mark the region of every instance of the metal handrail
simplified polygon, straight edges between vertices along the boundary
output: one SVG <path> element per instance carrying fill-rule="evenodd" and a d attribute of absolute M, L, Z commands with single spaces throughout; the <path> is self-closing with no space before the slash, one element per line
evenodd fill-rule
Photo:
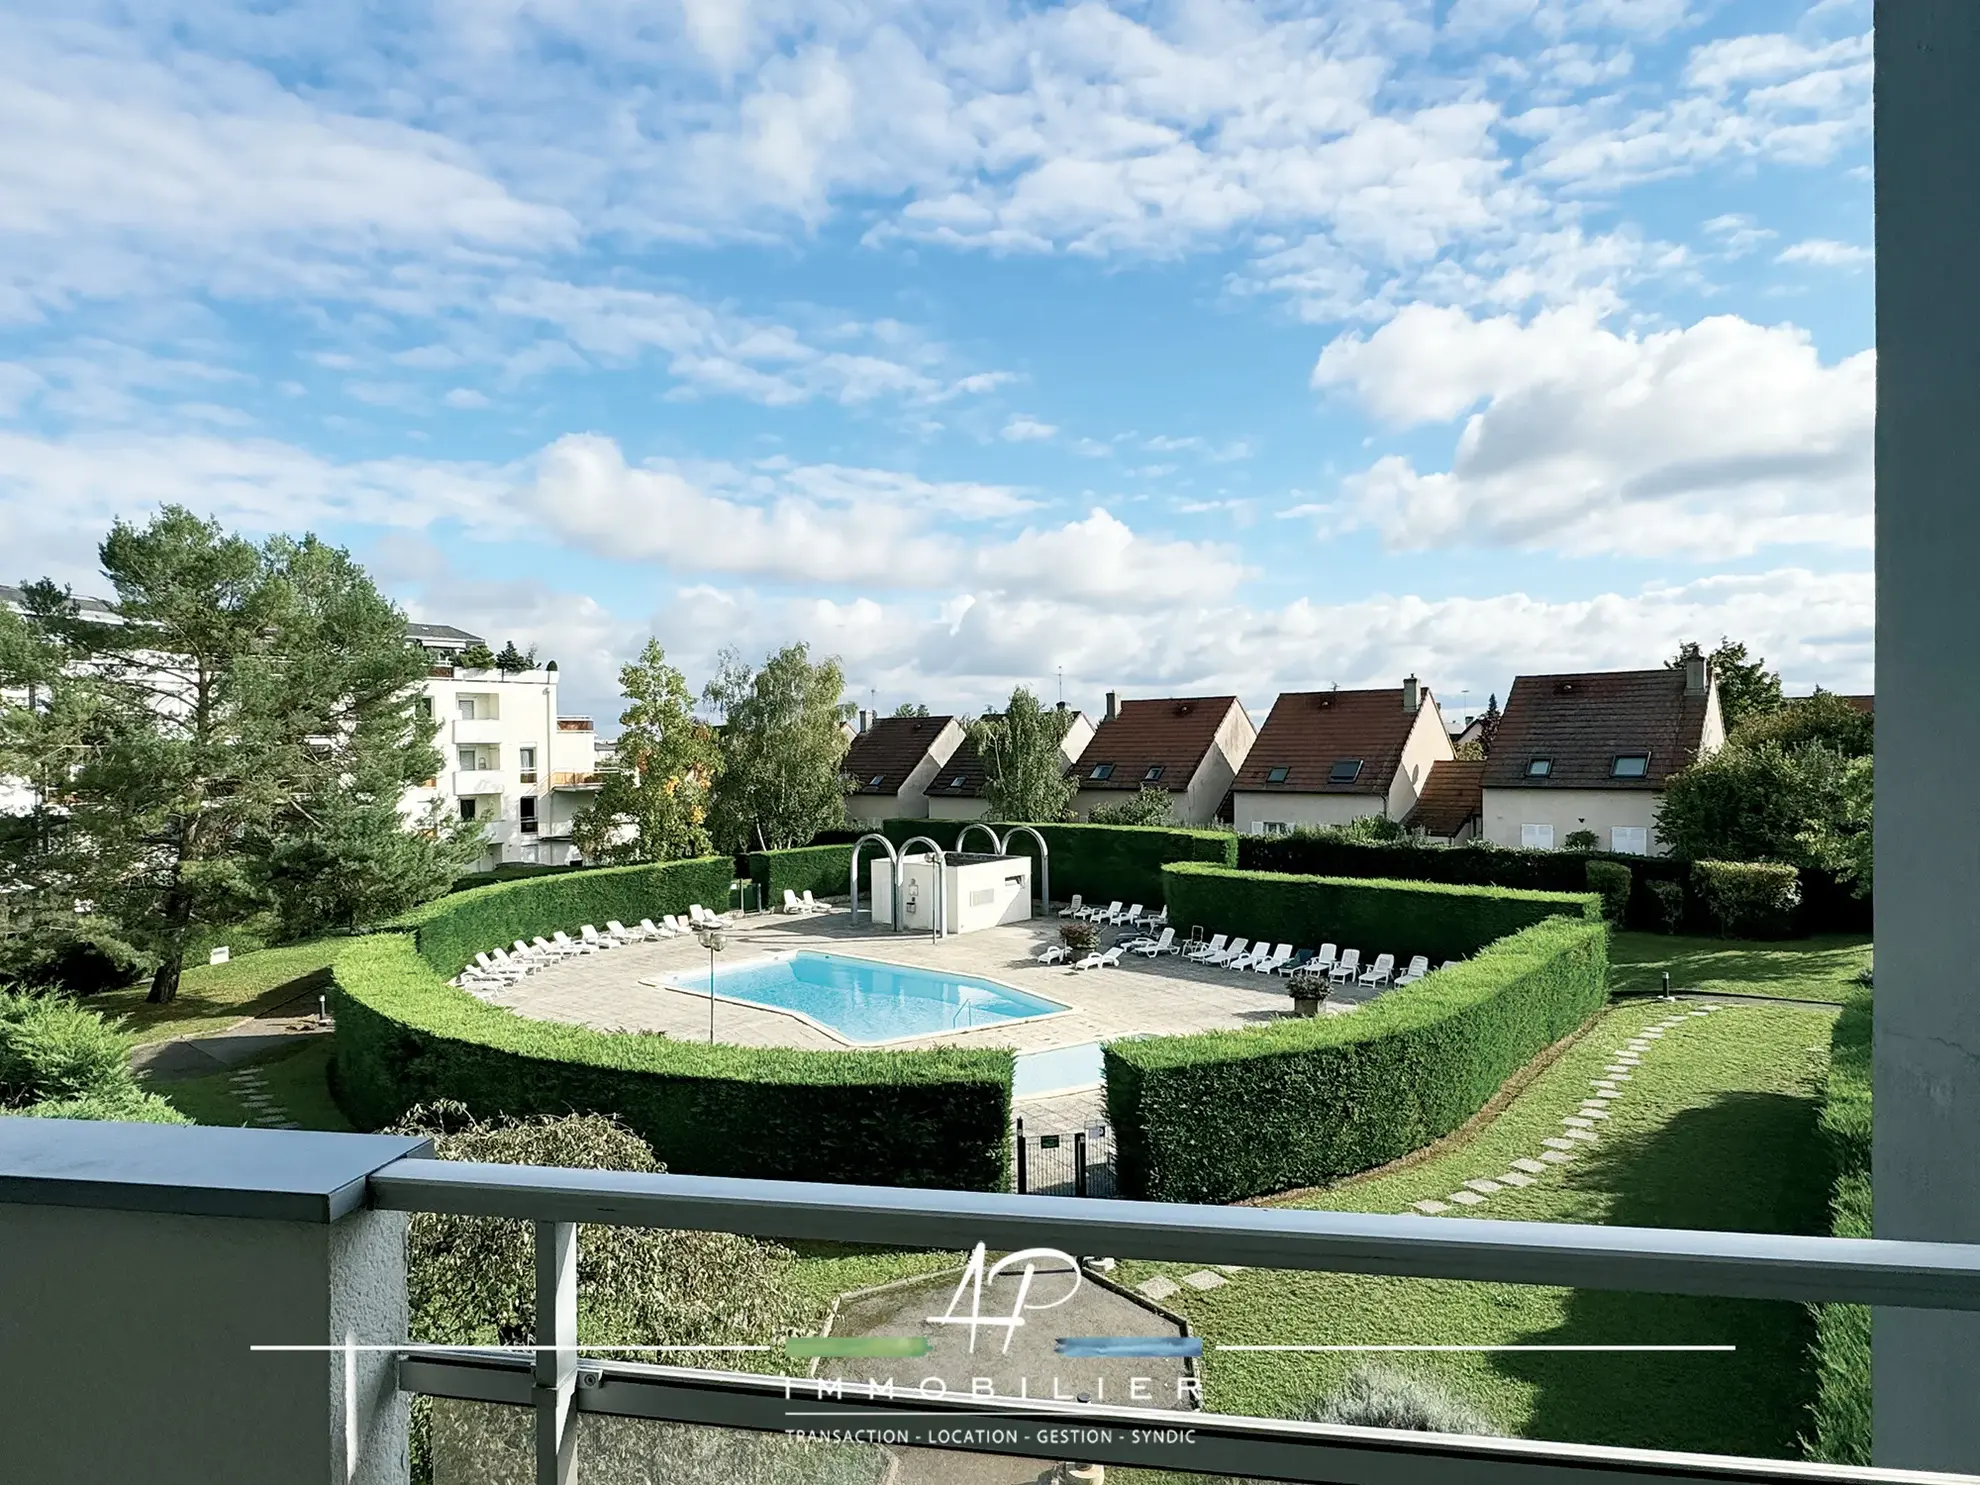
<path fill-rule="evenodd" d="M 564 1222 L 724 1231 L 764 1237 L 943 1248 L 1052 1246 L 1068 1252 L 1159 1260 L 1218 1261 L 1257 1267 L 1807 1302 L 1844 1302 L 1931 1309 L 1980 1310 L 1980 1245 L 1354 1213 L 1296 1209 L 1025 1196 L 1001 1193 L 773 1181 L 401 1159 L 370 1177 L 371 1204 L 388 1209 Z"/>

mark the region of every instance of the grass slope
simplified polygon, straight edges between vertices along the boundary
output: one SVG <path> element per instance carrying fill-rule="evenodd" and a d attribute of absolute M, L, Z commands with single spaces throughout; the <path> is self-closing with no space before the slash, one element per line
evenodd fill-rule
<path fill-rule="evenodd" d="M 261 1088 L 286 1118 L 307 1129 L 350 1133 L 354 1128 L 335 1103 L 327 1083 L 333 1038 L 329 1036 L 298 1037 L 297 1044 L 225 1071 L 195 1078 L 163 1081 L 147 1085 L 199 1124 L 237 1126 L 251 1124 L 260 1111 L 243 1101 L 233 1075 L 245 1068 L 258 1068 L 262 1074 Z"/>
<path fill-rule="evenodd" d="M 1356 1364 L 1354 1356 L 1218 1353 L 1215 1343 L 1733 1343 L 1732 1355 L 1513 1354 L 1383 1358 L 1450 1391 L 1512 1434 L 1560 1440 L 1790 1457 L 1813 1385 L 1806 1353 L 1811 1319 L 1801 1306 L 1374 1277 L 1249 1271 L 1206 1293 L 1184 1287 L 1170 1300 L 1213 1345 L 1206 1361 L 1207 1402 L 1221 1412 L 1300 1417 Z M 1811 1233 L 1825 1230 L 1826 1158 L 1816 1123 L 1831 1017 L 1820 1010 L 1729 1006 L 1670 1031 L 1625 1085 L 1598 1147 L 1525 1189 L 1502 1191 L 1466 1215 L 1505 1219 Z M 1671 1014 L 1665 1003 L 1616 1008 L 1536 1079 L 1490 1125 L 1412 1167 L 1359 1179 L 1292 1203 L 1336 1210 L 1400 1212 L 1422 1198 L 1444 1199 L 1469 1178 L 1497 1176 L 1559 1132 L 1611 1055 L 1633 1032 Z M 1124 1264 L 1130 1284 L 1159 1271 L 1179 1280 L 1190 1266 Z"/>
<path fill-rule="evenodd" d="M 1828 1001 L 1840 1005 L 1859 984 L 1857 975 L 1871 963 L 1871 939 L 1864 935 L 1823 935 L 1795 941 L 1768 942 L 1616 931 L 1610 942 L 1610 983 L 1613 990 L 1652 990 L 1661 988 L 1661 972 L 1669 970 L 1674 989 Z"/>
<path fill-rule="evenodd" d="M 267 1012 L 297 997 L 326 990 L 333 951 L 346 940 L 328 939 L 246 953 L 224 965 L 198 965 L 184 970 L 178 998 L 163 1006 L 146 1004 L 147 982 L 91 996 L 87 1006 L 113 1020 L 121 1017 L 139 1045 L 180 1037 L 203 1035 L 221 1031 L 243 1019 Z"/>

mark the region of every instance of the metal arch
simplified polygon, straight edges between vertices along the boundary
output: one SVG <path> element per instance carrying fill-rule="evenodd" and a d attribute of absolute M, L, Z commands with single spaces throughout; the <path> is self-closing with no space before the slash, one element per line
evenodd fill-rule
<path fill-rule="evenodd" d="M 1018 824 L 1008 828 L 999 844 L 999 854 L 1011 855 L 1010 844 L 1012 837 L 1021 832 L 1029 835 L 1037 843 L 1039 855 L 1040 917 L 1049 917 L 1051 912 L 1049 865 L 1049 847 L 1041 832 L 1029 825 Z"/>
<path fill-rule="evenodd" d="M 869 833 L 859 837 L 853 845 L 850 863 L 850 909 L 853 916 L 852 921 L 856 922 L 859 905 L 859 880 L 860 848 L 870 842 L 878 844 L 896 864 L 895 879 L 898 888 L 898 854 L 892 844 L 884 835 Z"/>
<path fill-rule="evenodd" d="M 903 870 L 905 857 L 915 845 L 925 843 L 932 851 L 937 872 L 937 900 L 935 906 L 935 933 L 938 938 L 946 934 L 946 864 L 944 860 L 946 849 L 931 838 L 924 835 L 912 838 L 901 846 L 894 868 L 894 910 L 896 931 L 903 931 Z"/>
<path fill-rule="evenodd" d="M 1003 854 L 1003 846 L 994 827 L 984 820 L 973 820 L 966 823 L 959 832 L 955 848 L 959 852 L 963 851 L 969 834 L 972 830 L 982 829 L 989 835 L 994 853 Z"/>

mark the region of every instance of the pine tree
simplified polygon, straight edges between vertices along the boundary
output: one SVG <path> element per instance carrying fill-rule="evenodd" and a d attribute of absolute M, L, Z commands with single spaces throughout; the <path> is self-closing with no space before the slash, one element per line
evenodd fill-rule
<path fill-rule="evenodd" d="M 494 657 L 493 667 L 505 674 L 514 674 L 535 669 L 538 653 L 533 645 L 526 651 L 519 650 L 514 640 L 509 639 L 499 654 Z"/>
<path fill-rule="evenodd" d="M 117 522 L 100 547 L 100 562 L 114 594 L 109 616 L 80 609 L 47 581 L 28 588 L 22 626 L 34 651 L 56 664 L 39 707 L 7 706 L 0 732 L 0 772 L 50 781 L 62 814 L 47 869 L 156 960 L 151 1000 L 173 1000 L 188 946 L 198 934 L 272 905 L 285 922 L 324 928 L 396 911 L 442 889 L 472 853 L 455 828 L 436 818 L 409 834 L 398 812 L 405 789 L 437 772 L 436 725 L 415 710 L 427 661 L 406 639 L 404 619 L 345 553 L 309 537 L 253 543 L 170 506 L 145 527 Z"/>
<path fill-rule="evenodd" d="M 1496 737 L 1496 733 L 1501 719 L 1501 714 L 1495 693 L 1491 693 L 1488 698 L 1488 705 L 1480 720 L 1481 726 L 1479 741 L 1484 756 L 1489 757 Z"/>

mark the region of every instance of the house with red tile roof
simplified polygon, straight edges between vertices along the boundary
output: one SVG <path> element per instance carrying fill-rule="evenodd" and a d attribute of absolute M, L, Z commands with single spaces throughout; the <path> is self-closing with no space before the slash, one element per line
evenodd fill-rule
<path fill-rule="evenodd" d="M 1452 742 L 1433 694 L 1412 675 L 1399 688 L 1297 692 L 1280 694 L 1234 784 L 1233 824 L 1241 834 L 1282 834 L 1301 826 L 1342 825 L 1362 816 L 1379 815 L 1400 821 L 1409 814 L 1433 765 L 1455 758 Z"/>
<path fill-rule="evenodd" d="M 985 790 L 986 772 L 983 759 L 966 733 L 963 742 L 943 765 L 926 790 L 930 818 L 953 820 L 985 819 L 991 807 Z M 1066 731 L 1059 744 L 1068 769 L 1073 766 L 1096 731 L 1094 723 L 1083 711 L 1070 711 Z"/>
<path fill-rule="evenodd" d="M 1089 819 L 1094 808 L 1145 788 L 1166 790 L 1172 796 L 1171 815 L 1177 824 L 1203 827 L 1213 823 L 1256 738 L 1256 728 L 1236 696 L 1192 697 L 1121 701 L 1109 691 L 1105 714 L 1075 765 L 1079 786 L 1073 806 L 1077 819 Z"/>
<path fill-rule="evenodd" d="M 859 731 L 851 742 L 841 767 L 848 783 L 846 810 L 849 820 L 859 825 L 891 818 L 928 818 L 929 812 L 928 788 L 964 741 L 964 728 L 955 716 L 877 717 L 862 711 Z"/>
<path fill-rule="evenodd" d="M 1595 834 L 1598 850 L 1663 854 L 1655 817 L 1666 781 L 1682 768 L 1717 751 L 1726 740 L 1716 680 L 1707 661 L 1695 658 L 1676 668 L 1518 677 L 1509 696 L 1483 775 L 1484 836 L 1495 844 L 1532 849 L 1564 847 L 1570 834 L 1584 829 Z"/>

